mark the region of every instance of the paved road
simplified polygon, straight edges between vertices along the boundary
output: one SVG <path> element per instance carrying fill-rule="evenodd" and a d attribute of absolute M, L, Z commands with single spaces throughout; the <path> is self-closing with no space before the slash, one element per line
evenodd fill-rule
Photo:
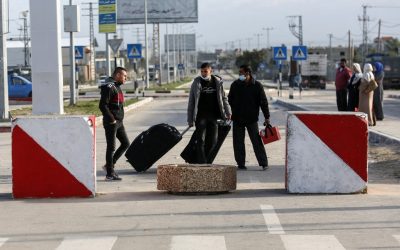
<path fill-rule="evenodd" d="M 99 169 L 97 187 L 99 195 L 93 199 L 70 199 L 14 200 L 10 199 L 11 185 L 10 134 L 4 133 L 0 135 L 0 249 L 170 249 L 226 249 L 230 250 L 259 249 L 400 249 L 400 185 L 398 181 L 388 184 L 384 173 L 374 172 L 370 178 L 369 194 L 343 195 L 287 195 L 284 188 L 285 138 L 284 129 L 286 118 L 285 110 L 272 105 L 272 121 L 281 128 L 282 140 L 266 146 L 271 167 L 269 171 L 260 171 L 250 146 L 250 141 L 246 141 L 249 170 L 238 172 L 238 190 L 229 194 L 209 196 L 187 196 L 171 195 L 156 190 L 156 181 L 155 168 L 151 168 L 147 173 L 136 174 L 126 162 L 120 161 L 117 165 L 120 174 L 123 178 L 123 182 L 107 183 L 103 181 L 104 173 Z M 186 98 L 166 99 L 155 99 L 155 101 L 127 115 L 126 125 L 129 138 L 133 138 L 151 125 L 162 122 L 173 124 L 181 131 L 186 127 Z M 179 144 L 156 164 L 184 162 L 179 155 L 191 136 L 190 131 Z M 216 159 L 216 163 L 235 164 L 232 153 L 232 139 L 230 134 Z M 105 141 L 102 127 L 97 129 L 97 165 L 101 166 L 104 161 Z"/>

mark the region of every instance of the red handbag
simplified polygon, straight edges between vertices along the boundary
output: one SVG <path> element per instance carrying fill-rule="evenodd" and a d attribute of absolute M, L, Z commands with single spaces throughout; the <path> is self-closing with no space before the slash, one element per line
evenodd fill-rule
<path fill-rule="evenodd" d="M 265 129 L 260 130 L 259 134 L 264 144 L 267 144 L 281 139 L 280 133 L 278 127 L 272 127 L 269 123 L 265 128 Z"/>

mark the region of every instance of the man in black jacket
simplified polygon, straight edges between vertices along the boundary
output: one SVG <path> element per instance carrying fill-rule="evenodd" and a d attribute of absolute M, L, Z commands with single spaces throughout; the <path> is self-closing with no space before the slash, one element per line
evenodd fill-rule
<path fill-rule="evenodd" d="M 233 143 L 235 159 L 239 169 L 246 170 L 245 161 L 245 146 L 244 142 L 245 136 L 245 129 L 247 129 L 259 165 L 265 171 L 268 167 L 268 162 L 266 152 L 259 133 L 258 120 L 260 107 L 265 117 L 264 125 L 268 125 L 270 116 L 269 112 L 268 103 L 264 89 L 261 83 L 255 80 L 252 76 L 252 72 L 250 67 L 246 65 L 242 65 L 239 70 L 239 79 L 232 83 L 228 96 L 228 100 L 232 110 L 233 132 Z"/>
<path fill-rule="evenodd" d="M 196 149 L 197 163 L 202 164 L 207 163 L 211 163 L 210 155 L 217 145 L 218 135 L 218 128 L 217 119 L 229 120 L 231 116 L 231 112 L 229 104 L 223 88 L 223 83 L 220 77 L 212 74 L 212 69 L 210 63 L 203 63 L 201 66 L 201 75 L 195 78 L 191 86 L 188 104 L 188 123 L 191 128 L 194 124 L 196 127 L 196 134 L 198 143 L 196 145 Z"/>
<path fill-rule="evenodd" d="M 103 115 L 103 128 L 104 126 L 107 145 L 106 154 L 106 163 L 103 167 L 107 173 L 106 177 L 106 181 L 117 181 L 121 180 L 114 170 L 114 166 L 117 161 L 130 145 L 123 123 L 124 113 L 124 96 L 120 86 L 126 82 L 127 70 L 121 67 L 117 67 L 113 73 L 113 77 L 108 79 L 104 85 L 100 86 L 101 90 L 101 98 L 99 103 L 99 107 Z M 115 151 L 116 137 L 120 142 L 121 144 L 119 148 Z"/>

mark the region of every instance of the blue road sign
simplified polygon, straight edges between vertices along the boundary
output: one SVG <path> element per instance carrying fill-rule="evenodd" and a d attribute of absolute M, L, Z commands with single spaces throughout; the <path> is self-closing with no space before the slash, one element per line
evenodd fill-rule
<path fill-rule="evenodd" d="M 264 70 L 266 68 L 266 64 L 264 63 L 260 63 L 258 67 L 260 68 L 258 69 Z"/>
<path fill-rule="evenodd" d="M 184 64 L 178 64 L 178 68 L 179 70 L 183 70 L 184 68 Z"/>
<path fill-rule="evenodd" d="M 285 47 L 273 47 L 273 59 L 276 60 L 287 60 L 287 48 Z"/>
<path fill-rule="evenodd" d="M 84 55 L 84 46 L 75 46 L 75 59 L 83 59 Z"/>
<path fill-rule="evenodd" d="M 132 59 L 135 58 L 142 58 L 142 44 L 127 44 L 128 58 Z"/>
<path fill-rule="evenodd" d="M 307 60 L 308 51 L 307 50 L 307 46 L 293 46 L 292 49 L 292 59 L 295 60 Z"/>

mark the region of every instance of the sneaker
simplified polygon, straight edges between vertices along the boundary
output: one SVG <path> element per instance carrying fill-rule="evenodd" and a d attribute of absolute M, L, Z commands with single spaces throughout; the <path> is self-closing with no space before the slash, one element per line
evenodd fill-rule
<path fill-rule="evenodd" d="M 247 170 L 247 167 L 245 166 L 238 166 L 238 169 L 241 170 Z"/>
<path fill-rule="evenodd" d="M 107 174 L 107 165 L 106 164 L 102 166 L 102 170 Z M 114 174 L 118 177 L 120 176 L 118 174 L 114 172 Z"/>
<path fill-rule="evenodd" d="M 115 173 L 114 173 L 110 175 L 106 175 L 105 180 L 106 181 L 120 181 L 123 179 L 121 178 Z"/>
<path fill-rule="evenodd" d="M 260 166 L 262 167 L 262 171 L 268 170 L 269 168 L 269 166 L 267 165 L 263 165 L 265 166 Z"/>

